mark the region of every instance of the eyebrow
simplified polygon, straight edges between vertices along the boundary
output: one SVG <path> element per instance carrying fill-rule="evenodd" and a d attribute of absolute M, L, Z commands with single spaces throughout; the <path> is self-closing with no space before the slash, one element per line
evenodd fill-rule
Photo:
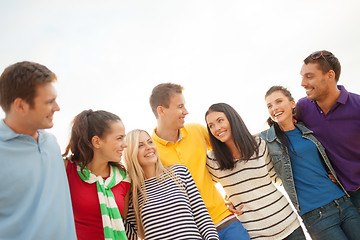
<path fill-rule="evenodd" d="M 224 117 L 221 116 L 219 117 L 215 120 L 215 122 L 219 120 L 219 119 Z M 208 125 L 212 123 L 213 122 L 209 122 Z"/>
<path fill-rule="evenodd" d="M 148 139 L 144 141 L 147 142 L 151 140 L 152 140 L 152 138 L 148 138 Z M 145 143 L 143 141 L 139 141 L 139 143 Z"/>
<path fill-rule="evenodd" d="M 274 100 L 275 101 L 281 99 L 283 99 L 283 97 L 279 97 Z M 271 104 L 271 102 L 269 103 L 267 103 L 267 105 Z"/>
<path fill-rule="evenodd" d="M 300 74 L 301 76 L 310 75 L 314 75 L 314 73 L 310 72 L 309 72 L 302 74 L 301 75 L 301 71 Z"/>

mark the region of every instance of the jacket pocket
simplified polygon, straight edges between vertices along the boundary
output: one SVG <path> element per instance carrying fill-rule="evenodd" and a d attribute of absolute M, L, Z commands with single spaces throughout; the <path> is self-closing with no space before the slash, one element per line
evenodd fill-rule
<path fill-rule="evenodd" d="M 284 177 L 283 161 L 282 161 L 284 157 L 282 152 L 271 152 L 270 154 L 270 158 L 274 166 L 276 172 L 278 176 L 282 179 L 283 175 Z"/>

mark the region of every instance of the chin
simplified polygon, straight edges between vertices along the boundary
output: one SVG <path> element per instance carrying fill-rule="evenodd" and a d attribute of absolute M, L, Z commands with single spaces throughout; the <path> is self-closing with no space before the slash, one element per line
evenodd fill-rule
<path fill-rule="evenodd" d="M 313 95 L 307 95 L 307 98 L 310 100 L 315 100 L 316 97 Z"/>
<path fill-rule="evenodd" d="M 40 128 L 38 129 L 48 129 L 52 128 L 54 124 L 52 123 L 50 124 L 44 125 Z"/>

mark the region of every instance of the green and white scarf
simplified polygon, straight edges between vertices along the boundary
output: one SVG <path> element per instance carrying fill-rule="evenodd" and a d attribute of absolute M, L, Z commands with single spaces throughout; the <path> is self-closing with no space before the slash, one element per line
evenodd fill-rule
<path fill-rule="evenodd" d="M 111 188 L 115 186 L 122 181 L 129 182 L 130 184 L 130 179 L 125 172 L 120 171 L 118 167 L 111 166 L 110 175 L 105 181 L 101 176 L 97 176 L 85 167 L 83 171 L 81 171 L 81 167 L 77 164 L 77 171 L 81 179 L 87 183 L 91 184 L 96 182 L 98 195 L 102 217 L 104 232 L 105 240 L 116 240 L 127 239 L 124 227 L 123 220 L 121 216 L 118 208 L 113 194 Z"/>

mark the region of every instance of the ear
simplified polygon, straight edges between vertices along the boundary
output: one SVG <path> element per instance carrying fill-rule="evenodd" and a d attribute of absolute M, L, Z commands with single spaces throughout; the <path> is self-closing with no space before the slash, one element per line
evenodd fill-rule
<path fill-rule="evenodd" d="M 335 81 L 335 72 L 332 70 L 331 69 L 328 73 L 328 78 Z"/>
<path fill-rule="evenodd" d="M 30 108 L 29 102 L 28 104 L 24 99 L 20 98 L 16 98 L 12 104 L 13 107 L 15 111 L 23 114 L 27 112 Z"/>
<path fill-rule="evenodd" d="M 296 105 L 295 101 L 293 99 L 291 102 L 291 108 L 294 109 Z"/>
<path fill-rule="evenodd" d="M 91 140 L 92 146 L 96 149 L 100 148 L 101 146 L 101 141 L 100 137 L 96 136 L 93 136 Z"/>
<path fill-rule="evenodd" d="M 162 106 L 158 106 L 157 109 L 158 116 L 163 116 L 164 114 L 164 107 Z"/>

